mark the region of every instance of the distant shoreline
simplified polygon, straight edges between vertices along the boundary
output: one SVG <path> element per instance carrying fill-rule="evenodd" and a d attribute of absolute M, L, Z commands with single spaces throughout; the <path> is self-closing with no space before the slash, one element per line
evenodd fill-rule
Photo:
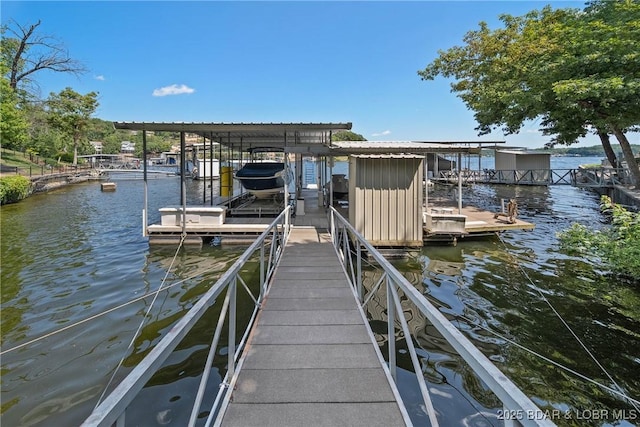
<path fill-rule="evenodd" d="M 595 146 L 583 147 L 575 147 L 567 146 L 552 148 L 538 148 L 532 149 L 524 147 L 519 147 L 517 148 L 529 151 L 549 153 L 554 156 L 577 157 L 606 157 L 603 147 L 600 145 L 593 145 Z M 612 149 L 618 156 L 622 156 L 622 152 L 619 144 L 612 144 Z M 640 156 L 640 144 L 630 144 L 632 151 Z M 489 152 L 493 158 L 494 149 L 482 148 L 482 156 L 488 155 Z M 515 149 L 515 147 L 498 147 L 498 149 Z"/>

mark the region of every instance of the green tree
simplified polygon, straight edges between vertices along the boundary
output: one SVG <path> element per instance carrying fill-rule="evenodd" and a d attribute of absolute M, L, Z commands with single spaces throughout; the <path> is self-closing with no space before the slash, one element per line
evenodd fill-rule
<path fill-rule="evenodd" d="M 0 41 L 0 71 L 2 75 L 1 89 L 2 103 L 2 144 L 17 149 L 25 150 L 46 157 L 54 157 L 63 147 L 63 137 L 58 129 L 51 126 L 47 117 L 49 113 L 39 98 L 36 76 L 43 71 L 70 73 L 78 75 L 86 71 L 85 67 L 79 62 L 69 57 L 67 50 L 55 37 L 40 33 L 41 20 L 33 24 L 23 25 L 11 20 L 0 28 L 1 36 Z"/>
<path fill-rule="evenodd" d="M 165 152 L 170 150 L 172 145 L 172 140 L 154 136 L 147 139 L 147 156 L 150 153 L 160 153 Z M 142 156 L 142 142 L 138 143 L 140 144 L 136 144 L 136 155 L 140 157 Z M 207 152 L 207 157 L 209 154 Z"/>
<path fill-rule="evenodd" d="M 28 135 L 28 124 L 24 112 L 18 107 L 18 99 L 14 91 L 10 86 L 8 80 L 5 78 L 4 73 L 0 77 L 0 142 L 3 147 L 14 149 L 20 149 L 24 147 L 27 141 Z M 0 69 L 4 67 L 0 64 Z"/>
<path fill-rule="evenodd" d="M 366 141 L 366 138 L 365 138 L 360 134 L 351 131 L 343 130 L 344 131 L 339 131 L 333 134 L 332 135 L 332 141 Z"/>
<path fill-rule="evenodd" d="M 637 130 L 640 119 L 640 56 L 637 49 L 637 42 L 640 38 L 640 2 L 621 0 L 592 2 L 585 10 L 544 8 L 540 11 L 533 11 L 521 17 L 502 15 L 503 28 L 492 30 L 482 21 L 479 30 L 468 32 L 464 38 L 465 45 L 438 52 L 439 56 L 423 70 L 417 72 L 423 80 L 433 79 L 439 75 L 456 78 L 451 87 L 475 114 L 479 133 L 484 135 L 499 127 L 507 134 L 519 132 L 525 121 L 541 118 L 542 133 L 553 136 L 552 143 L 571 144 L 591 131 L 599 135 L 610 160 L 614 165 L 616 161 L 608 141 L 608 135 L 613 134 L 619 142 L 636 186 L 640 185 L 640 170 L 634 158 L 625 132 Z"/>
<path fill-rule="evenodd" d="M 26 147 L 31 152 L 42 157 L 50 158 L 54 158 L 63 148 L 65 138 L 61 132 L 50 125 L 48 118 L 48 112 L 41 103 L 24 103 L 24 110 L 29 122 L 29 127 L 28 131 L 29 135 Z"/>
<path fill-rule="evenodd" d="M 67 138 L 71 138 L 73 142 L 73 164 L 76 165 L 79 145 L 82 141 L 86 142 L 87 132 L 90 122 L 91 116 L 95 111 L 99 105 L 96 92 L 91 92 L 85 95 L 79 94 L 68 87 L 57 94 L 51 93 L 47 103 L 49 111 L 48 122 L 55 128 L 61 131 Z"/>

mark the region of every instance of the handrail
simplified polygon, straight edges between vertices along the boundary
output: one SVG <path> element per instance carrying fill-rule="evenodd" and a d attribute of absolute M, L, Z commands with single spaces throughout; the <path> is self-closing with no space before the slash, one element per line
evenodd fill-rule
<path fill-rule="evenodd" d="M 217 297 L 227 288 L 227 293 L 212 342 L 212 349 L 206 363 L 200 387 L 204 389 L 215 353 L 222 326 L 228 313 L 229 321 L 229 333 L 227 374 L 222 382 L 215 405 L 221 400 L 220 396 L 225 394 L 229 391 L 226 385 L 234 370 L 268 286 L 289 235 L 291 223 L 291 206 L 287 206 L 283 211 L 220 278 L 172 328 L 149 353 L 93 411 L 82 425 L 82 427 L 123 425 L 126 410 L 136 396 L 195 324 L 216 301 Z M 235 301 L 238 280 L 248 292 L 248 288 L 239 274 L 242 269 L 256 251 L 260 251 L 260 288 L 258 297 L 251 296 L 255 303 L 254 311 L 240 341 L 236 343 Z M 197 399 L 192 412 L 198 414 L 202 392 L 198 392 Z M 266 264 L 264 259 L 267 254 L 265 249 L 268 244 L 270 247 Z"/>
<path fill-rule="evenodd" d="M 601 167 L 597 168 L 581 168 L 575 171 L 575 181 L 572 185 L 580 187 L 611 187 L 615 185 L 620 185 L 630 180 L 628 170 L 624 168 Z"/>
<path fill-rule="evenodd" d="M 463 358 L 480 378 L 502 402 L 506 413 L 519 415 L 517 422 L 525 426 L 551 426 L 556 425 L 547 418 L 545 412 L 540 409 L 453 325 L 446 318 L 439 310 L 435 307 L 399 272 L 345 219 L 331 206 L 330 211 L 330 226 L 333 243 L 340 255 L 346 271 L 355 272 L 348 277 L 360 298 L 360 303 L 364 305 L 370 300 L 362 294 L 362 272 L 360 254 L 363 249 L 383 270 L 383 278 L 379 281 L 371 292 L 375 292 L 382 283 L 386 283 L 387 293 L 388 326 L 389 370 L 395 380 L 395 342 L 393 338 L 395 320 L 399 320 L 406 335 L 406 321 L 396 306 L 397 293 L 399 289 L 432 324 L 448 342 Z M 432 407 L 426 388 L 420 383 L 426 408 Z M 414 369 L 419 381 L 423 370 L 417 365 L 417 358 L 412 355 Z M 356 257 L 352 257 L 351 245 L 355 245 Z M 435 414 L 429 411 L 430 419 L 435 418 Z M 410 352 L 416 351 L 408 344 Z"/>
<path fill-rule="evenodd" d="M 624 168 L 600 167 L 592 168 L 565 168 L 543 169 L 507 169 L 463 170 L 459 172 L 455 170 L 440 171 L 436 179 L 453 182 L 458 180 L 459 174 L 463 183 L 505 184 L 534 185 L 570 185 L 578 187 L 609 187 L 622 184 L 629 181 L 629 171 Z"/>

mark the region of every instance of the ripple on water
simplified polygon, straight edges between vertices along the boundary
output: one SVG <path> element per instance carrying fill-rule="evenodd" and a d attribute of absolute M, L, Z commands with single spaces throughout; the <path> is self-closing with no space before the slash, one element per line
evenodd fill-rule
<path fill-rule="evenodd" d="M 635 397 L 639 396 L 640 301 L 637 289 L 605 275 L 595 261 L 570 256 L 559 251 L 555 234 L 577 220 L 587 224 L 600 224 L 596 196 L 566 186 L 538 189 L 479 186 L 475 205 L 494 211 L 502 198 L 518 197 L 521 218 L 536 224 L 535 231 L 506 233 L 499 239 L 460 241 L 456 247 L 425 248 L 420 259 L 402 266 L 401 271 L 473 342 L 541 406 L 570 409 L 588 407 L 617 408 L 618 400 L 509 343 L 506 338 L 543 354 L 600 381 L 608 382 L 541 298 L 539 291 L 551 302 L 625 390 Z M 140 233 L 141 182 L 122 182 L 115 193 L 101 193 L 96 183 L 26 200 L 15 206 L 2 206 L 2 346 L 6 349 L 158 289 L 170 267 L 175 252 L 170 249 L 151 249 Z M 203 293 L 243 250 L 206 247 L 179 252 L 166 284 L 180 283 L 160 296 L 131 352 L 126 349 L 150 304 L 150 300 L 139 301 L 73 329 L 2 356 L 3 402 L 12 402 L 2 415 L 4 425 L 79 425 L 88 414 L 122 356 L 126 360 L 115 380 L 121 379 L 184 311 Z M 496 424 L 497 409 L 501 407 L 452 348 L 419 313 L 411 312 L 410 326 L 415 333 L 425 374 L 437 408 L 449 425 L 482 425 L 486 421 Z M 146 425 L 148 413 L 159 414 L 159 421 L 176 420 L 191 408 L 213 322 L 202 322 L 165 364 L 161 373 L 136 401 L 137 409 L 126 415 L 131 424 Z M 150 182 L 150 212 L 152 221 L 159 220 L 157 208 L 176 203 L 177 181 Z M 403 353 L 401 360 L 402 388 L 409 388 L 409 395 L 420 396 L 408 372 L 412 368 Z M 384 297 L 376 295 L 369 312 L 385 320 Z M 214 395 L 223 366 L 215 365 L 208 395 Z M 420 420 L 425 411 L 417 399 L 407 404 Z M 383 335 L 387 329 L 381 320 L 373 326 Z M 364 280 L 369 287 L 378 281 L 374 274 Z M 497 331 L 505 340 L 485 331 Z"/>
<path fill-rule="evenodd" d="M 472 342 L 530 396 L 537 400 L 542 407 L 619 409 L 627 404 L 605 394 L 596 386 L 575 377 L 507 341 L 512 340 L 531 351 L 537 352 L 604 384 L 611 383 L 549 306 L 548 301 L 624 389 L 632 396 L 640 396 L 640 364 L 635 353 L 640 346 L 640 294 L 637 289 L 604 274 L 597 260 L 572 256 L 561 251 L 555 233 L 570 227 L 574 221 L 601 227 L 597 196 L 568 187 L 553 187 L 538 189 L 497 188 L 485 191 L 479 201 L 491 210 L 491 198 L 513 197 L 510 191 L 517 192 L 521 218 L 537 225 L 533 232 L 505 232 L 500 239 L 481 241 L 461 240 L 456 247 L 426 247 L 419 258 L 423 275 L 420 285 L 426 286 L 424 292 Z M 483 402 L 484 394 L 481 389 L 470 389 L 469 370 L 454 354 L 449 346 L 433 338 L 438 333 L 425 324 L 419 341 L 436 372 L 429 375 L 429 380 L 440 375 L 439 386 L 444 387 L 451 383 L 451 399 L 460 399 L 459 390 L 454 386 L 456 378 L 466 378 L 460 383 L 471 401 Z M 441 403 L 444 407 L 442 416 L 462 425 L 476 413 L 465 414 L 465 408 L 455 411 L 456 402 Z M 446 355 L 441 363 L 432 362 L 439 360 L 438 353 Z M 488 414 L 496 408 L 488 406 Z M 487 329 L 505 337 L 498 337 Z"/>
<path fill-rule="evenodd" d="M 194 248 L 181 251 L 164 285 L 179 284 L 161 293 L 149 316 L 144 317 L 152 298 L 144 299 L 14 351 L 9 350 L 15 346 L 58 330 L 154 291 L 162 284 L 176 248 L 153 250 L 141 235 L 140 210 L 142 203 L 142 182 L 123 182 L 114 193 L 102 193 L 98 183 L 69 187 L 63 191 L 32 197 L 18 204 L 2 207 L 2 322 L 2 350 L 10 352 L 2 355 L 3 402 L 12 402 L 3 406 L 2 421 L 8 425 L 78 425 L 88 415 L 120 359 L 126 358 L 116 377 L 119 381 L 159 338 L 228 267 L 245 248 Z M 150 182 L 152 199 L 150 208 L 156 217 L 158 207 L 175 203 L 176 181 Z M 142 338 L 135 341 L 133 353 L 127 347 L 143 318 L 147 321 L 142 331 Z M 188 345 L 181 358 L 189 361 L 193 354 Z M 212 335 L 207 330 L 206 340 Z"/>

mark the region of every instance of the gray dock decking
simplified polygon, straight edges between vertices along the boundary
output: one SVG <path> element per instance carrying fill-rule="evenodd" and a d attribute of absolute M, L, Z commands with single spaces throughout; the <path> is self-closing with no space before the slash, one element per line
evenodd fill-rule
<path fill-rule="evenodd" d="M 242 365 L 233 395 L 222 422 L 223 426 L 395 426 L 405 426 L 403 412 L 389 383 L 357 305 L 357 301 L 347 281 L 332 244 L 319 235 L 314 227 L 293 229 L 262 311 L 247 346 L 248 354 Z"/>

